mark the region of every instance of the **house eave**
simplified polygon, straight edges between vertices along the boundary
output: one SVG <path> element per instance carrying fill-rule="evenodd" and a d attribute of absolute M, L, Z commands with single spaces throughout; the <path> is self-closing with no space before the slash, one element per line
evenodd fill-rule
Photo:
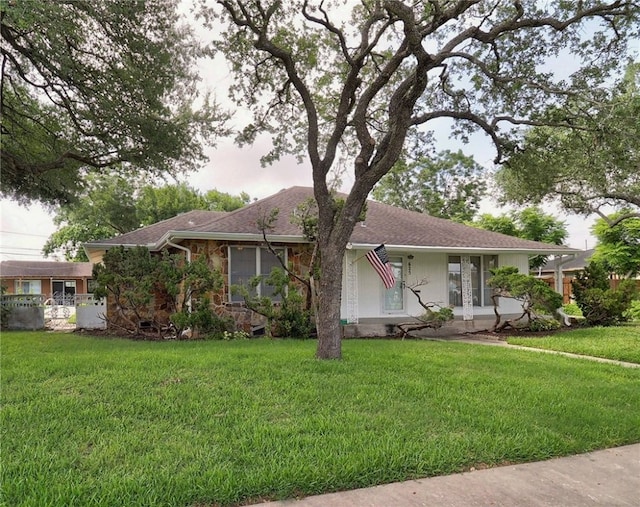
<path fill-rule="evenodd" d="M 532 255 L 572 255 L 582 250 L 562 246 L 555 248 L 536 249 L 507 247 L 465 247 L 443 246 L 427 246 L 405 245 L 385 244 L 386 250 L 392 252 L 437 253 L 448 253 L 452 254 L 459 253 L 516 253 Z M 348 248 L 363 250 L 368 250 L 376 247 L 378 244 L 360 243 L 350 243 Z"/>
<path fill-rule="evenodd" d="M 263 242 L 264 238 L 261 233 L 227 233 L 180 231 L 167 231 L 158 242 L 145 244 L 92 243 L 91 245 L 84 245 L 85 250 L 102 250 L 120 246 L 131 248 L 138 246 L 144 246 L 153 251 L 160 250 L 166 246 L 167 242 L 193 239 L 194 240 L 217 240 L 235 242 Z M 444 246 L 425 246 L 401 244 L 385 244 L 387 251 L 393 252 L 400 251 L 404 252 L 461 253 L 517 253 L 533 255 L 569 255 L 580 253 L 581 250 L 563 246 L 556 248 L 551 247 L 542 249 L 503 247 L 466 247 Z M 267 240 L 271 242 L 304 244 L 309 242 L 303 237 L 298 235 L 279 235 L 267 234 Z M 347 249 L 367 250 L 375 248 L 378 244 L 364 243 L 349 243 Z"/>
<path fill-rule="evenodd" d="M 265 242 L 262 233 L 231 233 L 209 232 L 177 231 L 169 231 L 159 240 L 154 249 L 158 250 L 164 247 L 169 241 L 192 240 L 213 240 L 235 242 Z M 296 235 L 281 235 L 267 234 L 266 237 L 269 242 L 276 243 L 300 243 L 298 244 L 309 243 L 302 236 Z"/>

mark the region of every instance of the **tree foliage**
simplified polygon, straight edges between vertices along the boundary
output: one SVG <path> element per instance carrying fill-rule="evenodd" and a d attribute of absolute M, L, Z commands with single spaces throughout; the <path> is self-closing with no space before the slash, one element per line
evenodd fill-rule
<path fill-rule="evenodd" d="M 239 144 L 254 142 L 258 134 L 271 136 L 274 148 L 262 159 L 266 164 L 289 152 L 308 160 L 312 169 L 315 197 L 318 207 L 318 246 L 322 272 L 318 285 L 318 358 L 339 358 L 341 354 L 340 314 L 343 256 L 353 228 L 370 192 L 402 155 L 407 135 L 427 139 L 449 121 L 454 135 L 464 142 L 473 131 L 484 132 L 496 148 L 498 160 L 513 146 L 520 126 L 549 123 L 542 113 L 552 104 L 562 105 L 578 95 L 595 95 L 624 58 L 628 40 L 638 35 L 638 4 L 627 0 L 570 2 L 435 1 L 406 3 L 396 0 L 375 0 L 350 4 L 313 0 L 263 3 L 257 0 L 219 0 L 212 6 L 204 1 L 201 15 L 216 36 L 212 49 L 227 56 L 234 79 L 230 91 L 232 99 L 254 113 L 238 137 Z M 352 187 L 342 206 L 337 206 L 329 184 L 339 166 L 348 168 Z M 575 61 L 576 71 L 567 77 L 542 70 L 550 60 Z"/>
<path fill-rule="evenodd" d="M 469 224 L 483 229 L 529 240 L 559 245 L 563 244 L 568 235 L 566 224 L 552 215 L 544 212 L 538 207 L 534 206 L 522 210 L 496 216 L 489 214 L 483 214 Z M 530 269 L 536 269 L 546 263 L 547 257 L 539 255 L 531 257 L 529 261 Z"/>
<path fill-rule="evenodd" d="M 158 264 L 158 258 L 152 256 L 148 249 L 144 247 L 136 247 L 130 250 L 120 246 L 106 251 L 101 263 L 94 265 L 92 276 L 96 284 L 94 292 L 96 297 L 108 297 L 112 299 L 114 305 L 115 315 L 108 313 L 108 319 L 112 326 L 116 326 L 132 334 L 137 334 L 143 322 L 153 322 L 153 300 Z"/>
<path fill-rule="evenodd" d="M 609 216 L 607 221 L 602 218 L 596 221 L 593 227 L 593 232 L 597 239 L 597 244 L 592 259 L 607 266 L 609 271 L 624 277 L 632 277 L 640 274 L 640 218 L 631 217 L 621 221 L 617 219 L 623 216 L 629 216 L 630 210 L 623 209 L 618 213 Z M 612 222 L 616 225 L 611 226 Z"/>
<path fill-rule="evenodd" d="M 310 336 L 314 328 L 312 311 L 308 304 L 308 299 L 301 293 L 306 291 L 294 283 L 288 272 L 281 268 L 273 268 L 270 274 L 266 276 L 255 276 L 251 278 L 246 286 L 233 286 L 232 290 L 243 297 L 247 307 L 267 319 L 267 333 L 274 337 L 289 337 L 305 339 Z M 256 289 L 264 279 L 265 284 L 273 287 L 272 296 L 258 296 Z"/>
<path fill-rule="evenodd" d="M 535 127 L 527 133 L 522 149 L 511 156 L 496 176 L 505 200 L 517 203 L 538 203 L 544 201 L 558 201 L 567 211 L 580 214 L 598 213 L 606 219 L 601 208 L 608 205 L 618 209 L 626 208 L 627 213 L 616 218 L 640 217 L 640 149 L 637 141 L 640 137 L 640 62 L 628 66 L 624 79 L 611 89 L 602 91 L 598 96 L 575 97 L 561 108 L 554 106 L 544 114 L 551 120 L 570 119 L 571 128 Z"/>
<path fill-rule="evenodd" d="M 372 197 L 382 202 L 414 211 L 425 213 L 437 217 L 450 219 L 459 222 L 471 221 L 479 209 L 479 204 L 487 189 L 485 170 L 470 157 L 464 155 L 462 151 L 452 152 L 447 150 L 432 157 L 422 156 L 417 160 L 409 162 L 403 159 L 399 160 L 394 166 L 379 182 L 374 189 Z"/>
<path fill-rule="evenodd" d="M 129 179 L 115 173 L 110 172 L 102 174 L 94 174 L 87 176 L 85 183 L 86 188 L 80 200 L 59 206 L 53 222 L 59 227 L 48 239 L 43 248 L 44 255 L 62 254 L 67 261 L 88 261 L 82 247 L 83 243 L 112 237 L 171 218 L 185 212 L 197 209 L 216 211 L 231 211 L 247 204 L 251 198 L 245 193 L 235 196 L 214 190 L 209 191 L 203 194 L 183 183 L 158 187 L 145 183 L 145 178 Z"/>
<path fill-rule="evenodd" d="M 2 166 L 1 195 L 23 201 L 39 200 L 45 203 L 68 202 L 81 193 L 86 174 L 116 165 L 125 174 L 135 174 L 141 171 L 156 175 L 174 174 L 195 168 L 204 158 L 200 143 L 201 136 L 209 138 L 220 126 L 215 117 L 222 118 L 206 100 L 196 113 L 191 103 L 197 95 L 195 65 L 200 49 L 188 27 L 181 23 L 176 1 L 168 0 L 13 0 L 0 2 L 0 32 L 2 40 L 1 91 Z"/>

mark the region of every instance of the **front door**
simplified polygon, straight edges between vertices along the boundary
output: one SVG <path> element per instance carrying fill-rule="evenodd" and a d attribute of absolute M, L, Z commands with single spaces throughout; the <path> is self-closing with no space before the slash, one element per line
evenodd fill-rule
<path fill-rule="evenodd" d="M 75 280 L 67 280 L 65 281 L 53 281 L 52 284 L 53 293 L 53 297 L 58 305 L 67 305 L 71 306 L 75 303 L 73 303 L 76 290 L 76 284 Z"/>
<path fill-rule="evenodd" d="M 395 281 L 395 285 L 391 288 L 384 291 L 384 303 L 383 305 L 385 313 L 403 313 L 405 309 L 404 304 L 403 261 L 402 257 L 390 257 L 389 262 L 393 270 Z"/>

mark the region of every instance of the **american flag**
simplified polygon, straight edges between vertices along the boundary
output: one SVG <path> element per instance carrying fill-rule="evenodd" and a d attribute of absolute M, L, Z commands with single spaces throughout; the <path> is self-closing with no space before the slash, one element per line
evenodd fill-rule
<path fill-rule="evenodd" d="M 366 257 L 380 277 L 381 278 L 386 289 L 390 289 L 394 286 L 396 281 L 384 244 L 382 244 L 367 253 Z"/>

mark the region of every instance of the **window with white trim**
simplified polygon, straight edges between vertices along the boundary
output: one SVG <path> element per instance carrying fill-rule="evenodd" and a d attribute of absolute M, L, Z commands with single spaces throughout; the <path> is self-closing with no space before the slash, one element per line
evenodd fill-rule
<path fill-rule="evenodd" d="M 238 285 L 247 286 L 249 282 L 254 276 L 261 275 L 266 278 L 271 272 L 273 268 L 282 267 L 277 257 L 266 248 L 250 246 L 229 246 L 229 286 Z M 256 289 L 258 296 L 272 296 L 273 292 L 273 287 L 266 284 L 263 279 Z M 243 297 L 238 294 L 231 294 L 231 290 L 229 296 L 231 302 L 243 302 Z M 286 250 L 283 248 L 274 248 L 277 254 L 285 256 L 284 261 L 286 264 Z M 276 301 L 281 300 L 279 296 L 273 298 Z"/>
<path fill-rule="evenodd" d="M 14 289 L 14 294 L 41 294 L 41 280 L 15 280 Z"/>
<path fill-rule="evenodd" d="M 486 282 L 491 276 L 490 270 L 498 267 L 498 255 L 485 255 L 483 256 L 470 256 L 471 266 L 471 274 L 473 306 L 493 306 L 491 298 L 492 292 L 492 288 L 488 286 Z M 448 266 L 449 304 L 458 307 L 462 307 L 462 269 L 461 256 L 456 255 L 448 256 Z"/>

